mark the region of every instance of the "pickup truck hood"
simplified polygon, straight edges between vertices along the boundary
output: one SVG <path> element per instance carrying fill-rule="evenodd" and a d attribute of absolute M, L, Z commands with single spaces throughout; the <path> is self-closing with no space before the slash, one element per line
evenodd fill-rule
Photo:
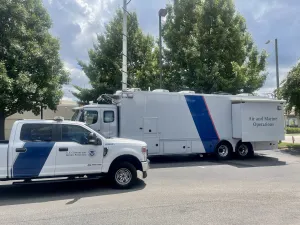
<path fill-rule="evenodd" d="M 143 146 L 147 146 L 147 144 L 145 142 L 131 139 L 121 138 L 109 138 L 111 139 L 107 139 L 106 144 L 119 144 L 117 145 L 121 144 L 131 146 L 138 146 L 142 147 Z"/>

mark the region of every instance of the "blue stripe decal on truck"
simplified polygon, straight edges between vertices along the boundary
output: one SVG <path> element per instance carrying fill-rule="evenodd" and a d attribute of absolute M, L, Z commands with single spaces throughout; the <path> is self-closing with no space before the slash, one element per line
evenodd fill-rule
<path fill-rule="evenodd" d="M 55 143 L 56 142 L 26 142 L 23 148 L 27 148 L 27 151 L 18 155 L 13 166 L 13 177 L 16 178 L 23 178 L 38 177 L 51 151 Z"/>
<path fill-rule="evenodd" d="M 196 127 L 201 140 L 207 153 L 210 153 L 214 151 L 214 148 L 219 141 L 219 137 L 214 125 L 213 121 L 206 103 L 204 98 L 203 96 L 185 95 L 186 100 L 190 111 L 194 121 Z"/>

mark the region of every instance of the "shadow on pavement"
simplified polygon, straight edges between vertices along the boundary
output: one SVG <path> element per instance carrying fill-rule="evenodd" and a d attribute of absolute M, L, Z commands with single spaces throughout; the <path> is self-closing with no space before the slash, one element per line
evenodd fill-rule
<path fill-rule="evenodd" d="M 295 149 L 289 148 L 291 149 L 280 150 L 281 153 L 288 154 L 295 156 L 300 156 L 300 149 Z"/>
<path fill-rule="evenodd" d="M 152 169 L 169 168 L 184 167 L 207 166 L 226 165 L 233 166 L 239 168 L 260 167 L 281 166 L 286 165 L 287 162 L 281 161 L 277 158 L 262 154 L 256 154 L 253 158 L 244 160 L 236 159 L 228 160 L 224 161 L 218 160 L 212 156 L 208 156 L 200 157 L 199 155 L 189 156 L 170 156 L 150 157 L 150 168 Z"/>
<path fill-rule="evenodd" d="M 0 185 L 0 206 L 9 205 L 14 205 L 23 204 L 44 202 L 61 200 L 72 199 L 72 200 L 66 203 L 68 205 L 76 203 L 80 199 L 88 197 L 100 196 L 105 195 L 110 195 L 129 192 L 137 191 L 145 188 L 146 185 L 143 180 L 138 179 L 137 184 L 132 188 L 127 190 L 123 190 L 113 189 L 110 184 L 106 178 L 101 178 L 97 180 L 65 181 L 53 183 L 45 183 L 22 184 L 14 185 L 10 184 L 4 185 Z"/>

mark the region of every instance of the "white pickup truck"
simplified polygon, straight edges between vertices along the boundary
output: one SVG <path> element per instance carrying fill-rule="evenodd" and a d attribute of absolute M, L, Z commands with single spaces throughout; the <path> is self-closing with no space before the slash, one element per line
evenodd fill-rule
<path fill-rule="evenodd" d="M 15 180 L 23 180 L 31 183 L 33 179 L 37 179 L 65 177 L 71 178 L 86 177 L 95 177 L 108 175 L 116 186 L 120 188 L 128 188 L 132 186 L 137 179 L 137 169 L 143 173 L 143 178 L 147 178 L 147 171 L 149 168 L 149 161 L 147 158 L 147 146 L 145 142 L 127 139 L 115 138 L 107 138 L 88 127 L 84 123 L 65 121 L 61 118 L 53 120 L 24 120 L 16 121 L 13 125 L 9 140 L 0 142 L 0 181 Z"/>

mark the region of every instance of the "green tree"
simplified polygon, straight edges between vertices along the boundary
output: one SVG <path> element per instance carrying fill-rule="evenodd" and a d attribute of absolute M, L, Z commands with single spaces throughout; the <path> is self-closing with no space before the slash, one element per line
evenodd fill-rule
<path fill-rule="evenodd" d="M 0 6 L 0 139 L 4 139 L 4 130 L 5 118 L 15 113 L 21 113 L 32 110 L 36 115 L 40 113 L 41 105 L 44 108 L 48 107 L 54 111 L 63 94 L 62 89 L 62 85 L 68 82 L 68 74 L 64 69 L 63 64 L 59 56 L 59 41 L 50 35 L 49 30 L 52 24 L 49 15 L 43 7 L 41 0 L 2 0 Z"/>
<path fill-rule="evenodd" d="M 92 87 L 90 90 L 76 87 L 79 92 L 73 93 L 81 102 L 86 103 L 89 101 L 95 101 L 101 94 L 105 93 L 110 94 L 121 89 L 122 71 L 122 28 L 123 14 L 121 10 L 118 10 L 113 18 L 106 26 L 105 32 L 97 37 L 97 42 L 92 49 L 89 50 L 89 63 L 87 64 L 79 60 L 79 64 L 89 79 Z M 128 18 L 128 83 L 128 87 L 138 87 L 144 89 L 148 89 L 149 85 L 152 88 L 158 86 L 158 71 L 157 50 L 155 50 L 154 38 L 149 35 L 144 35 L 139 27 L 136 13 L 132 13 Z"/>
<path fill-rule="evenodd" d="M 300 63 L 298 63 L 295 67 L 294 66 L 288 74 L 286 79 L 282 82 L 282 86 L 279 91 L 278 93 L 280 98 L 285 99 L 287 102 L 286 107 L 286 111 L 290 113 L 293 109 L 298 116 L 300 113 Z"/>
<path fill-rule="evenodd" d="M 265 51 L 260 53 L 254 44 L 250 34 L 247 32 L 245 19 L 238 13 L 236 12 L 233 0 L 177 0 L 175 5 L 167 5 L 168 16 L 165 24 L 163 28 L 163 36 L 166 47 L 164 51 L 164 83 L 165 87 L 173 91 L 188 88 L 200 93 L 225 92 L 234 94 L 246 92 L 252 92 L 262 87 L 266 78 L 265 68 L 267 55 Z"/>

